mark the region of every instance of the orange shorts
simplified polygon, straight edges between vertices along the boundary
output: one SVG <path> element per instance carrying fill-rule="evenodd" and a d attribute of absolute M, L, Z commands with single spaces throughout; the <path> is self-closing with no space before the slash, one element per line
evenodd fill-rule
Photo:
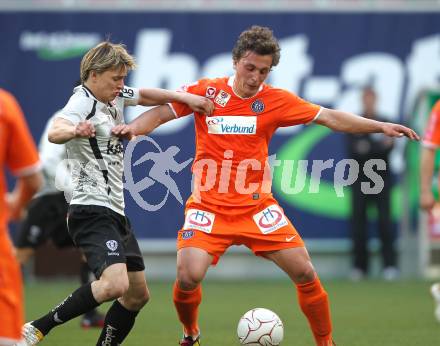
<path fill-rule="evenodd" d="M 14 344 L 21 339 L 21 328 L 24 322 L 23 309 L 23 299 L 21 271 L 18 263 L 12 251 L 12 245 L 6 229 L 0 227 L 0 344 Z"/>
<path fill-rule="evenodd" d="M 233 245 L 244 245 L 253 251 L 255 255 L 261 256 L 265 252 L 304 246 L 303 241 L 294 227 L 284 214 L 283 210 L 272 196 L 256 206 L 243 208 L 242 212 L 237 212 L 237 208 L 210 206 L 206 204 L 200 204 L 189 201 L 185 209 L 185 222 L 177 237 L 177 250 L 187 247 L 194 247 L 203 249 L 214 257 L 213 264 L 215 265 L 226 250 Z"/>

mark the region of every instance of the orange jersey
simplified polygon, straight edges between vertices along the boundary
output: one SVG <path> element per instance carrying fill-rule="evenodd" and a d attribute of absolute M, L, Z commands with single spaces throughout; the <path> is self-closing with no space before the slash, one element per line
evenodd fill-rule
<path fill-rule="evenodd" d="M 244 99 L 236 95 L 232 88 L 234 78 L 205 79 L 184 87 L 185 91 L 210 98 L 214 102 L 215 110 L 211 116 L 195 113 L 196 151 L 192 170 L 194 178 L 194 188 L 191 201 L 206 203 L 213 205 L 241 207 L 255 206 L 271 195 L 271 174 L 268 163 L 268 146 L 272 136 L 277 128 L 310 123 L 317 117 L 320 111 L 320 106 L 307 102 L 299 97 L 285 90 L 276 88 L 263 84 L 255 96 Z M 172 107 L 177 117 L 185 116 L 193 112 L 186 104 L 172 103 Z"/>
<path fill-rule="evenodd" d="M 428 147 L 432 147 L 436 148 L 440 146 L 440 100 L 437 101 L 432 110 L 430 116 L 425 132 L 423 140 L 423 144 Z"/>
<path fill-rule="evenodd" d="M 1 167 L 0 172 L 0 230 L 6 228 L 7 216 L 7 210 L 4 198 L 7 188 L 4 170 L 5 165 L 15 176 L 21 176 L 29 174 L 39 170 L 39 158 L 37 150 L 21 109 L 14 97 L 9 93 L 4 90 L 0 89 L 0 163 Z"/>

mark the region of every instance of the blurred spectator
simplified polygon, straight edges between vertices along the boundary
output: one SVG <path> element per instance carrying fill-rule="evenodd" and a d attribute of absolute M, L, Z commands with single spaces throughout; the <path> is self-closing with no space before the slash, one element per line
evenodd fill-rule
<path fill-rule="evenodd" d="M 350 157 L 359 163 L 359 177 L 352 186 L 352 204 L 351 227 L 353 267 L 351 273 L 351 279 L 355 281 L 363 279 L 369 272 L 368 225 L 367 208 L 373 204 L 377 210 L 377 229 L 381 244 L 381 253 L 383 269 L 382 275 L 385 280 L 393 280 L 397 278 L 398 272 L 396 265 L 396 254 L 393 243 L 393 236 L 390 209 L 391 174 L 389 168 L 389 155 L 393 147 L 393 139 L 380 134 L 349 134 L 348 139 L 348 149 Z M 362 191 L 362 183 L 371 181 L 364 171 L 365 164 L 371 159 L 382 160 L 387 164 L 383 170 L 376 166 L 375 172 L 383 179 L 384 185 L 382 190 L 377 194 L 367 194 Z M 365 87 L 362 93 L 363 114 L 365 118 L 381 121 L 385 120 L 376 112 L 377 95 L 371 87 Z"/>

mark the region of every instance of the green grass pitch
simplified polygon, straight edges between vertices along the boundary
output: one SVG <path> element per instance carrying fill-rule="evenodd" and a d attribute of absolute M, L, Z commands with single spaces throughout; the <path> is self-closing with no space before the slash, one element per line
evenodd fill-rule
<path fill-rule="evenodd" d="M 429 292 L 430 283 L 422 281 L 404 281 L 393 283 L 377 281 L 367 281 L 360 283 L 353 283 L 346 281 L 326 281 L 324 284 L 330 296 L 334 328 L 334 336 L 338 346 L 397 346 L 410 345 L 431 346 L 440 345 L 440 324 L 435 321 L 433 314 L 433 302 Z M 238 281 L 224 282 L 208 280 L 203 285 L 203 301 L 200 309 L 203 346 L 237 346 L 236 327 L 241 314 L 254 307 L 264 307 L 275 311 L 283 320 L 285 329 L 284 346 L 303 346 L 314 345 L 308 326 L 297 304 L 296 293 L 291 283 L 287 280 L 267 281 Z M 176 345 L 181 333 L 175 314 L 172 302 L 172 282 L 154 282 L 149 284 L 152 299 L 139 315 L 135 326 L 123 345 L 137 346 Z M 26 315 L 28 320 L 38 317 L 60 302 L 77 287 L 77 283 L 70 281 L 62 282 L 28 282 L 25 287 Z M 68 346 L 95 345 L 98 330 L 82 330 L 79 326 L 79 318 L 53 330 L 41 345 Z M 108 308 L 109 304 L 99 307 L 103 312 Z"/>

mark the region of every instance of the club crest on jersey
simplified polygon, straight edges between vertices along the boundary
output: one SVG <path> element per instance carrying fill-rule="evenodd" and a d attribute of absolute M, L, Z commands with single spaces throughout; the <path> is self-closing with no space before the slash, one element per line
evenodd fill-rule
<path fill-rule="evenodd" d="M 260 113 L 264 111 L 265 107 L 265 106 L 262 100 L 258 99 L 251 104 L 251 108 L 254 113 Z"/>
<path fill-rule="evenodd" d="M 273 232 L 282 227 L 286 226 L 288 223 L 286 217 L 281 209 L 278 205 L 274 204 L 266 208 L 260 212 L 253 216 L 254 221 L 260 230 L 264 234 L 268 234 Z"/>
<path fill-rule="evenodd" d="M 215 217 L 215 214 L 209 212 L 196 209 L 189 209 L 186 214 L 185 221 L 183 229 L 191 229 L 198 230 L 202 231 L 206 233 L 211 233 Z"/>
<path fill-rule="evenodd" d="M 214 100 L 214 102 L 222 107 L 225 107 L 227 103 L 231 97 L 231 95 L 226 92 L 222 90 L 220 90 L 220 91 L 217 95 Z"/>
<path fill-rule="evenodd" d="M 216 92 L 216 88 L 214 87 L 208 86 L 206 90 L 205 97 L 208 98 L 213 99 L 215 96 Z"/>
<path fill-rule="evenodd" d="M 182 240 L 186 240 L 192 238 L 194 236 L 195 232 L 191 230 L 189 231 L 182 231 L 181 236 Z"/>
<path fill-rule="evenodd" d="M 110 240 L 106 242 L 106 245 L 109 250 L 114 251 L 118 248 L 118 244 L 117 241 L 113 240 Z"/>

